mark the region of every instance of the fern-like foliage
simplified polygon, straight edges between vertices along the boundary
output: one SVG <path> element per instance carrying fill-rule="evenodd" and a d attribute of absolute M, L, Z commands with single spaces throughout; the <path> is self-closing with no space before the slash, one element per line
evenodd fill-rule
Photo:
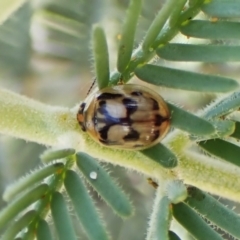
<path fill-rule="evenodd" d="M 71 109 L 60 107 L 52 107 L 24 97 L 4 89 L 0 89 L 0 132 L 6 134 L 47 145 L 51 147 L 41 155 L 42 166 L 8 187 L 4 192 L 3 199 L 9 204 L 0 211 L 0 229 L 2 233 L 1 239 L 61 239 L 78 239 L 79 225 L 84 229 L 87 239 L 98 240 L 113 239 L 87 187 L 91 186 L 92 194 L 97 193 L 115 214 L 125 219 L 134 215 L 134 208 L 129 196 L 125 194 L 117 182 L 110 177 L 108 170 L 99 163 L 96 159 L 124 167 L 145 174 L 156 193 L 152 209 L 144 238 L 148 240 L 191 239 L 207 240 L 224 239 L 218 228 L 235 238 L 240 240 L 240 218 L 237 213 L 220 203 L 212 194 L 238 202 L 240 201 L 240 145 L 240 117 L 238 112 L 240 105 L 239 82 L 228 73 L 213 71 L 209 73 L 200 71 L 199 68 L 190 71 L 184 66 L 189 62 L 203 63 L 204 65 L 232 63 L 240 61 L 240 0 L 166 0 L 150 24 L 140 44 L 135 48 L 139 28 L 138 24 L 140 16 L 148 13 L 140 0 L 131 0 L 128 5 L 119 35 L 116 70 L 110 71 L 111 52 L 107 43 L 107 31 L 99 23 L 92 28 L 92 54 L 94 58 L 94 69 L 99 89 L 121 83 L 126 83 L 136 75 L 145 84 L 160 86 L 173 91 L 180 91 L 214 94 L 218 97 L 207 106 L 195 113 L 182 109 L 177 102 L 167 101 L 171 114 L 171 122 L 172 130 L 162 142 L 149 149 L 138 151 L 119 150 L 100 146 L 79 128 L 76 118 L 79 104 Z M 35 50 L 39 53 L 69 59 L 76 64 L 87 62 L 80 57 L 86 49 L 82 47 L 86 42 L 86 36 L 90 35 L 90 28 L 99 18 L 91 15 L 94 1 L 87 2 L 78 0 L 62 1 L 48 1 L 36 7 L 35 21 L 39 21 L 45 25 L 47 43 L 43 49 L 35 45 Z M 24 51 L 25 56 L 29 56 L 29 33 L 15 36 L 22 48 L 4 41 L 2 36 L 10 38 L 4 31 L 10 31 L 17 28 L 19 22 L 15 20 L 34 14 L 34 8 L 30 10 L 28 3 L 24 3 L 18 10 L 13 0 L 6 8 L 4 22 L 0 29 L 0 49 L 4 46 L 10 51 L 4 64 L 9 67 L 8 60 L 12 58 L 12 52 L 16 52 L 16 59 L 9 61 L 14 63 L 15 73 L 27 72 L 29 57 L 24 58 L 20 69 L 18 53 Z M 31 18 L 27 17 L 23 26 L 25 30 Z M 73 210 L 76 222 L 71 215 L 68 203 Z"/>

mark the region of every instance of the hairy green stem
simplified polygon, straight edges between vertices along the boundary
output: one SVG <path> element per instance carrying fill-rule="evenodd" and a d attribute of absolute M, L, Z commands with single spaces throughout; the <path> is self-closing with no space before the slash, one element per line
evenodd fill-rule
<path fill-rule="evenodd" d="M 172 179 L 180 178 L 186 183 L 200 188 L 207 191 L 235 200 L 240 200 L 240 171 L 234 166 L 226 162 L 215 159 L 198 154 L 189 152 L 185 153 L 184 151 L 191 142 L 187 135 L 183 132 L 177 131 L 172 132 L 163 142 L 178 156 L 179 162 L 177 167 L 171 170 L 164 169 L 157 163 L 138 151 L 130 151 L 104 147 L 91 139 L 87 133 L 82 132 L 76 119 L 76 115 L 78 107 L 71 109 L 59 107 L 51 107 L 16 94 L 6 90 L 0 89 L 0 132 L 4 134 L 50 146 L 61 147 L 69 147 L 88 153 L 92 156 L 104 161 L 125 167 L 142 173 L 146 175 L 160 180 L 165 178 Z"/>
<path fill-rule="evenodd" d="M 24 139 L 46 145 L 54 146 L 59 144 L 59 138 L 67 132 L 72 131 L 77 132 L 78 126 L 76 119 L 76 113 L 72 112 L 67 108 L 49 106 L 22 96 L 4 89 L 0 89 L 0 131 L 1 133 Z"/>

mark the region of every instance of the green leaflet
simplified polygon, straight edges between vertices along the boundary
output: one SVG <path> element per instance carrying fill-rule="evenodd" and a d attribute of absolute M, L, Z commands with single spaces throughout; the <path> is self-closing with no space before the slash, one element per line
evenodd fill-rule
<path fill-rule="evenodd" d="M 218 100 L 214 102 L 205 109 L 202 115 L 205 118 L 210 119 L 218 117 L 224 116 L 236 110 L 240 107 L 240 92 L 235 92 L 230 95 L 226 96 L 225 98 L 219 99 Z"/>
<path fill-rule="evenodd" d="M 170 110 L 171 114 L 171 124 L 172 126 L 180 129 L 194 135 L 199 135 L 201 136 L 214 134 L 215 130 L 214 126 L 208 121 L 191 113 L 179 108 L 174 105 L 168 102 L 168 106 Z"/>
<path fill-rule="evenodd" d="M 51 203 L 50 208 L 51 206 L 51 211 L 53 219 L 53 220 L 56 230 L 59 240 L 67 240 L 65 239 L 77 240 L 77 239 L 70 216 L 69 210 L 67 209 L 67 205 L 61 193 L 57 192 L 55 192 L 52 197 Z"/>
<path fill-rule="evenodd" d="M 154 146 L 150 148 L 140 151 L 140 152 L 161 165 L 166 168 L 170 168 L 169 169 L 173 168 L 177 166 L 177 158 L 171 150 L 170 150 L 162 144 L 160 143 L 159 143 Z"/>
<path fill-rule="evenodd" d="M 240 46 L 236 46 L 214 45 L 205 45 L 195 44 L 197 45 L 189 44 L 178 44 L 172 43 L 174 44 L 168 44 L 162 47 L 157 49 L 157 52 L 158 56 L 164 59 L 172 61 L 189 61 L 210 62 L 236 62 L 240 61 Z M 237 81 L 236 83 L 235 82 L 237 88 Z M 240 29 L 239 32 L 240 34 Z"/>
<path fill-rule="evenodd" d="M 223 240 L 220 235 L 211 228 L 195 211 L 185 204 L 184 203 L 180 203 L 178 204 L 174 204 L 172 205 L 173 215 L 176 220 L 185 228 L 190 232 L 192 236 L 196 238 L 196 239 Z"/>
<path fill-rule="evenodd" d="M 193 37 L 207 39 L 240 39 L 240 23 L 238 22 L 221 21 L 221 20 L 215 22 L 203 20 L 193 20 L 188 23 L 189 24 L 184 24 L 180 29 L 181 33 L 189 37 Z M 231 46 L 227 46 L 225 47 L 229 47 Z"/>
<path fill-rule="evenodd" d="M 235 123 L 234 121 L 218 119 L 208 121 L 215 127 L 215 131 L 214 133 L 210 135 L 201 136 L 191 136 L 191 137 L 193 140 L 202 141 L 206 140 L 211 139 L 221 138 L 230 136 L 235 130 Z"/>
<path fill-rule="evenodd" d="M 208 15 L 213 17 L 226 18 L 235 18 L 240 17 L 240 1 L 238 0 L 213 0 L 211 1 L 207 1 L 207 3 L 203 4 L 202 7 L 202 11 Z"/>
<path fill-rule="evenodd" d="M 141 11 L 142 1 L 143 0 L 131 0 L 130 4 L 128 8 L 124 26 L 123 27 L 121 38 L 119 43 L 118 54 L 117 64 L 117 68 L 119 72 L 123 72 L 127 66 L 130 60 L 132 53 L 133 49 L 134 37 L 137 25 L 137 21 Z"/>
<path fill-rule="evenodd" d="M 170 210 L 170 201 L 167 196 L 165 196 L 158 193 L 158 195 L 161 195 L 156 197 L 154 205 L 155 205 L 154 210 L 151 217 L 152 221 L 150 223 L 150 228 L 148 233 L 147 240 L 153 239 L 156 240 L 168 240 L 168 231 L 170 223 L 170 215 L 171 217 Z"/>
<path fill-rule="evenodd" d="M 214 75 L 201 74 L 192 72 L 186 71 L 170 68 L 148 64 L 144 65 L 144 66 L 140 67 L 135 70 L 135 74 L 142 80 L 152 84 L 172 88 L 187 90 L 191 91 L 206 92 L 227 92 L 235 89 L 239 86 L 237 82 L 232 79 Z"/>
<path fill-rule="evenodd" d="M 107 171 L 95 160 L 90 156 L 81 152 L 76 155 L 77 160 L 76 161 L 78 167 L 88 181 L 97 192 L 115 212 L 119 215 L 123 217 L 127 217 L 131 215 L 133 211 L 132 206 L 128 198 L 124 193 L 122 189 L 118 186 L 109 175 Z"/>
<path fill-rule="evenodd" d="M 13 222 L 13 224 L 9 226 L 1 239 L 3 240 L 7 240 L 14 239 L 15 236 L 26 227 L 27 227 L 34 218 L 37 217 L 37 212 L 34 210 L 30 210 L 32 211 L 29 211 L 25 214 L 19 219 L 17 221 Z"/>
<path fill-rule="evenodd" d="M 37 240 L 53 240 L 50 229 L 48 224 L 45 220 L 41 219 L 40 219 L 38 223 L 38 225 L 36 233 Z"/>
<path fill-rule="evenodd" d="M 215 135 L 212 136 L 212 138 L 221 138 L 229 136 L 235 131 L 236 126 L 234 121 L 229 120 L 215 119 L 210 121 L 215 127 L 216 131 Z"/>
<path fill-rule="evenodd" d="M 99 26 L 95 26 L 93 30 L 93 51 L 95 63 L 95 71 L 98 85 L 99 89 L 101 89 L 107 86 L 109 81 L 109 60 L 107 44 L 106 37 L 103 29 Z"/>
<path fill-rule="evenodd" d="M 3 197 L 5 201 L 9 201 L 13 199 L 19 194 L 26 190 L 27 189 L 31 188 L 34 184 L 38 183 L 47 177 L 51 175 L 56 173 L 60 170 L 63 169 L 64 165 L 61 163 L 55 163 L 55 164 L 38 169 L 33 172 L 32 172 L 23 178 L 9 186 L 4 193 Z"/>
<path fill-rule="evenodd" d="M 30 190 L 25 193 L 12 201 L 12 202 L 0 212 L 0 229 L 6 225 L 7 224 L 14 218 L 23 210 L 27 207 L 33 203 L 37 201 L 46 193 L 49 188 L 47 184 L 42 184 Z"/>
<path fill-rule="evenodd" d="M 69 148 L 65 148 L 67 149 L 58 149 L 60 150 L 49 149 L 43 152 L 43 155 L 42 153 L 40 157 L 42 161 L 42 162 L 46 163 L 50 162 L 54 160 L 61 159 L 69 156 L 75 154 L 75 149 Z"/>
<path fill-rule="evenodd" d="M 165 3 L 162 8 L 159 12 L 149 28 L 143 41 L 142 46 L 143 50 L 146 52 L 151 51 L 151 46 L 157 37 L 159 33 L 162 28 L 163 27 L 176 3 L 176 1 L 174 0 L 170 0 L 166 2 Z M 180 2 L 179 0 L 178 2 Z"/>
<path fill-rule="evenodd" d="M 234 144 L 224 140 L 220 139 L 210 139 L 210 140 L 198 142 L 199 146 L 201 147 L 208 152 L 222 159 L 234 164 L 238 166 L 240 166 L 240 162 L 239 158 L 240 154 L 240 147 Z"/>
<path fill-rule="evenodd" d="M 66 173 L 66 179 L 65 177 L 64 183 L 65 187 L 74 207 L 75 212 L 83 227 L 88 236 L 89 240 L 95 240 L 97 239 L 106 240 L 110 239 L 105 229 L 97 211 L 89 194 L 85 186 L 78 175 L 74 171 L 70 170 L 69 169 Z"/>
<path fill-rule="evenodd" d="M 189 196 L 185 201 L 188 205 L 194 209 L 206 218 L 230 234 L 237 238 L 240 238 L 240 216 L 232 211 L 222 204 L 216 199 L 210 195 L 206 193 L 205 193 L 198 189 L 193 187 L 192 187 L 188 189 L 189 195 Z"/>

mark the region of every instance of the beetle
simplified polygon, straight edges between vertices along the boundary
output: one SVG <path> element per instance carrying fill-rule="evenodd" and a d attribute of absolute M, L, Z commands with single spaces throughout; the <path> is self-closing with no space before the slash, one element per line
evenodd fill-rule
<path fill-rule="evenodd" d="M 131 150 L 140 150 L 151 147 L 159 142 L 165 136 L 169 129 L 170 125 L 170 113 L 167 105 L 159 94 L 148 88 L 147 87 L 134 84 L 127 84 L 123 85 L 118 85 L 104 88 L 93 93 L 81 104 L 77 115 L 77 119 L 83 131 L 85 131 L 97 142 L 105 146 Z"/>

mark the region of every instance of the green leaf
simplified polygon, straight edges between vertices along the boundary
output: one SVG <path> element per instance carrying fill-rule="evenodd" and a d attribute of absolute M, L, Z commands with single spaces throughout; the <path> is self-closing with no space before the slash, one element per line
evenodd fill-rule
<path fill-rule="evenodd" d="M 212 45 L 203 45 L 195 44 L 197 45 L 189 44 L 178 44 L 172 43 L 174 44 L 168 44 L 162 47 L 157 49 L 157 52 L 158 56 L 167 60 L 176 61 L 189 61 L 210 62 L 236 62 L 240 61 L 240 46 L 234 46 Z M 237 81 L 235 84 L 236 84 L 237 87 Z"/>
<path fill-rule="evenodd" d="M 207 1 L 207 3 L 202 5 L 202 11 L 208 15 L 213 16 L 211 17 L 228 18 L 235 18 L 240 17 L 240 1 L 238 0 L 214 0 L 212 1 Z"/>
<path fill-rule="evenodd" d="M 28 191 L 22 195 L 15 199 L 7 206 L 0 212 L 0 229 L 6 225 L 10 221 L 16 217 L 20 212 L 33 203 L 42 198 L 49 188 L 47 184 L 42 184 L 39 186 L 35 187 L 35 188 Z"/>
<path fill-rule="evenodd" d="M 55 160 L 64 158 L 69 156 L 75 154 L 75 149 L 69 148 L 65 148 L 67 149 L 58 149 L 60 150 L 49 149 L 43 152 L 43 155 L 42 153 L 40 157 L 42 161 L 42 162 L 47 163 L 48 163 Z"/>
<path fill-rule="evenodd" d="M 150 228 L 148 234 L 147 239 L 162 240 L 168 240 L 168 231 L 170 223 L 170 202 L 167 196 L 162 195 L 159 193 L 157 193 L 158 195 L 155 200 L 154 206 L 154 210 L 152 214 L 150 224 Z"/>
<path fill-rule="evenodd" d="M 221 99 L 220 97 L 218 100 L 214 102 L 205 109 L 202 116 L 208 119 L 224 116 L 236 110 L 240 107 L 240 92 L 235 92 Z"/>
<path fill-rule="evenodd" d="M 191 134 L 203 136 L 201 135 L 209 135 L 214 133 L 215 132 L 215 128 L 214 127 L 211 123 L 206 120 L 202 118 L 192 114 L 182 109 L 177 107 L 171 103 L 167 103 L 171 113 L 171 125 L 174 127 L 178 128 Z"/>
<path fill-rule="evenodd" d="M 135 70 L 135 74 L 142 80 L 152 84 L 172 88 L 201 92 L 226 92 L 231 91 L 235 89 L 239 86 L 236 81 L 232 79 L 214 75 L 210 75 L 202 74 L 186 71 L 158 66 L 147 64 L 141 67 L 140 67 Z"/>
<path fill-rule="evenodd" d="M 28 226 L 33 219 L 37 216 L 37 212 L 34 210 L 30 210 L 32 211 L 29 211 L 25 214 L 19 219 L 16 221 L 10 226 L 8 228 L 5 233 L 1 239 L 3 240 L 7 240 L 14 239 L 15 236 L 26 227 Z"/>
<path fill-rule="evenodd" d="M 107 86 L 109 81 L 109 61 L 107 43 L 105 34 L 103 29 L 99 26 L 95 26 L 93 30 L 93 49 L 95 64 L 95 71 L 98 85 L 99 89 L 101 89 Z"/>
<path fill-rule="evenodd" d="M 218 240 L 223 240 L 218 233 L 217 233 L 193 210 L 190 207 L 183 203 L 178 203 L 180 204 L 174 204 L 172 205 L 173 215 L 178 222 L 191 233 L 191 235 L 197 239 L 201 240 L 205 239 Z"/>
<path fill-rule="evenodd" d="M 187 0 L 179 0 L 175 2 L 175 5 L 173 10 L 169 19 L 169 25 L 170 27 L 174 27 L 174 26 L 179 24 L 179 17 L 184 9 L 185 3 L 186 5 Z"/>
<path fill-rule="evenodd" d="M 193 19 L 194 17 L 198 15 L 205 0 L 189 0 L 187 6 L 188 7 L 183 8 L 183 11 L 180 16 L 179 21 L 180 24 L 185 23 L 187 21 L 189 21 L 189 19 Z"/>
<path fill-rule="evenodd" d="M 79 152 L 76 156 L 77 160 L 76 161 L 78 167 L 88 181 L 91 185 L 110 207 L 119 215 L 123 217 L 127 217 L 131 215 L 133 211 L 132 206 L 127 196 L 123 192 L 123 190 L 119 188 L 103 167 L 94 159 L 90 156 L 84 153 Z"/>
<path fill-rule="evenodd" d="M 123 28 L 121 38 L 119 45 L 118 52 L 117 64 L 117 68 L 119 72 L 123 72 L 127 66 L 130 60 L 133 48 L 134 38 L 137 25 L 138 18 L 141 11 L 142 1 L 143 0 L 131 0 L 129 7 L 128 6 L 127 14 Z"/>
<path fill-rule="evenodd" d="M 38 223 L 38 225 L 36 233 L 37 240 L 53 240 L 50 229 L 48 224 L 45 220 L 41 219 L 40 219 Z"/>
<path fill-rule="evenodd" d="M 208 194 L 203 192 L 196 188 L 192 187 L 188 189 L 189 191 L 189 195 L 190 195 L 185 201 L 188 205 L 198 212 L 213 223 L 215 224 L 228 233 L 232 235 L 237 238 L 240 238 L 240 216 L 235 213 L 219 202 L 219 201 Z"/>
<path fill-rule="evenodd" d="M 59 240 L 67 240 L 65 239 L 77 240 L 77 239 L 73 226 L 66 204 L 63 197 L 59 192 L 55 192 L 52 197 L 51 206 L 50 204 L 53 220 L 56 230 Z"/>
<path fill-rule="evenodd" d="M 232 134 L 235 130 L 235 122 L 233 121 L 227 120 L 223 120 L 219 119 L 221 120 L 214 120 L 209 122 L 213 123 L 216 129 L 216 133 L 217 132 L 215 137 L 213 138 L 218 138 L 222 137 L 220 138 L 226 137 Z"/>
<path fill-rule="evenodd" d="M 239 22 L 219 21 L 215 22 L 202 20 L 192 20 L 187 24 L 183 25 L 180 30 L 182 34 L 183 34 L 189 37 L 203 38 L 206 39 L 240 39 L 240 24 Z"/>
<path fill-rule="evenodd" d="M 240 152 L 240 147 L 234 144 L 224 140 L 220 139 L 210 139 L 210 140 L 198 142 L 199 146 L 203 148 L 206 151 L 220 158 L 238 166 L 240 166 L 240 158 L 239 160 Z"/>
<path fill-rule="evenodd" d="M 163 167 L 171 169 L 177 166 L 177 158 L 172 151 L 171 151 L 161 143 L 159 143 L 154 146 L 150 148 L 140 151 L 141 153 L 145 155 L 149 158 L 163 166 Z"/>
<path fill-rule="evenodd" d="M 179 30 L 179 26 L 195 16 L 200 12 L 200 8 L 204 1 L 205 0 L 202 0 L 194 1 L 193 4 L 189 2 L 189 7 L 183 8 L 182 9 L 183 3 L 186 1 L 182 0 L 177 0 L 179 1 L 175 1 L 169 20 L 164 26 L 160 33 L 158 35 L 152 47 L 155 48 L 163 44 L 165 44 L 173 39 L 174 36 L 178 34 Z M 179 17 L 177 13 L 180 9 L 180 11 L 181 13 Z"/>
<path fill-rule="evenodd" d="M 9 201 L 16 197 L 16 195 L 17 195 L 22 192 L 29 188 L 31 188 L 35 184 L 41 181 L 45 178 L 51 175 L 56 173 L 62 169 L 63 169 L 64 165 L 61 163 L 55 163 L 55 164 L 38 169 L 32 172 L 28 175 L 22 178 L 18 181 L 9 186 L 5 191 L 3 195 L 3 199 L 6 201 Z"/>
<path fill-rule="evenodd" d="M 76 215 L 77 215 L 80 221 L 90 240 L 94 240 L 99 239 L 104 240 L 108 240 L 109 238 L 104 227 L 97 211 L 93 203 L 92 199 L 91 199 L 87 190 L 83 183 L 75 171 L 69 170 L 66 173 L 66 177 L 64 181 L 64 183 L 65 187 L 74 207 Z"/>
<path fill-rule="evenodd" d="M 176 1 L 174 0 L 168 0 L 170 1 L 166 1 L 162 8 L 159 12 L 149 28 L 143 41 L 142 47 L 145 52 L 151 51 L 151 46 L 154 42 L 160 32 L 160 31 L 164 25 L 170 15 L 176 4 Z"/>
<path fill-rule="evenodd" d="M 200 136 L 192 136 L 192 139 L 196 141 L 201 141 L 211 139 L 221 138 L 230 136 L 234 131 L 235 129 L 235 122 L 228 120 L 223 120 L 219 119 L 221 120 L 210 120 L 210 121 L 215 128 L 215 132 L 214 134 L 198 137 Z"/>

